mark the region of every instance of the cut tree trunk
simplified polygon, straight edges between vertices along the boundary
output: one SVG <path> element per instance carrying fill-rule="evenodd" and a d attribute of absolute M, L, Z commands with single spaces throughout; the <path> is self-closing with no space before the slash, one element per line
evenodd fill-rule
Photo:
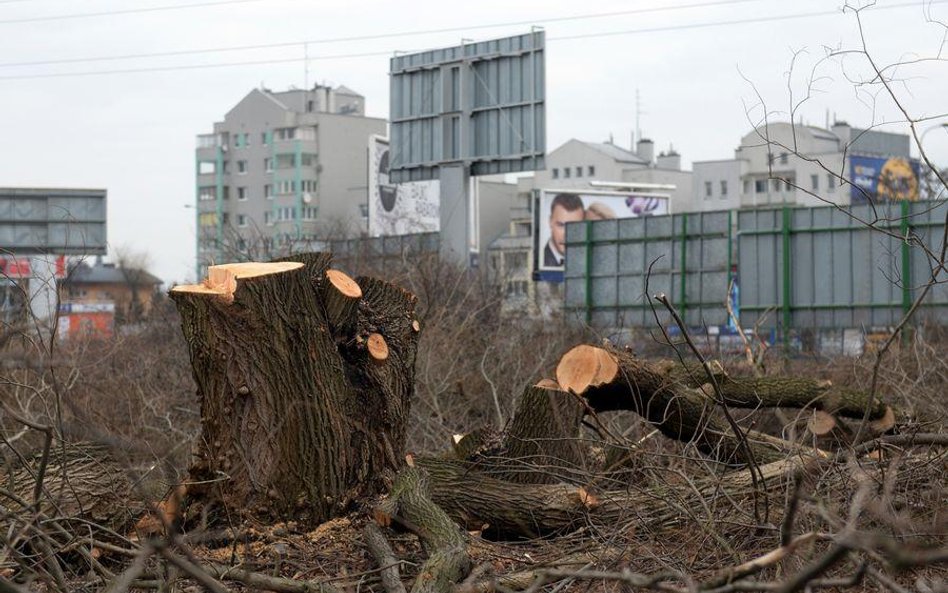
<path fill-rule="evenodd" d="M 415 298 L 404 291 L 381 281 L 355 281 L 330 267 L 329 254 L 307 254 L 280 262 L 212 266 L 205 284 L 175 287 L 170 293 L 180 312 L 201 407 L 202 430 L 199 457 L 192 469 L 190 496 L 225 505 L 229 510 L 258 515 L 299 516 L 319 522 L 345 512 L 354 499 L 383 490 L 384 480 L 401 466 L 413 378 L 417 334 L 412 328 Z M 370 335 L 378 335 L 388 347 L 388 357 L 379 361 L 365 345 Z"/>

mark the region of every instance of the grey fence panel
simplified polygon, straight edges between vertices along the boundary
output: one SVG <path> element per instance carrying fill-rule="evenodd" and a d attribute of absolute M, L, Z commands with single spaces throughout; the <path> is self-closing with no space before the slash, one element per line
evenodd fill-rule
<path fill-rule="evenodd" d="M 887 327 L 898 324 L 931 274 L 931 262 L 923 249 L 910 245 L 900 238 L 911 232 L 932 250 L 940 248 L 947 205 L 943 203 L 889 203 L 873 208 L 867 205 L 843 209 L 831 207 L 743 211 L 738 213 L 738 277 L 740 281 L 741 322 L 745 327 L 784 328 L 825 328 L 829 329 Z M 944 324 L 948 321 L 948 288 L 939 284 L 931 290 L 920 309 L 919 318 Z"/>
<path fill-rule="evenodd" d="M 725 211 L 572 223 L 567 226 L 568 254 L 565 273 L 565 309 L 568 317 L 602 328 L 655 326 L 651 297 L 659 293 L 665 293 L 690 326 L 727 324 L 726 304 L 731 254 L 731 214 Z M 668 323 L 668 316 L 659 304 L 657 310 L 661 323 Z"/>

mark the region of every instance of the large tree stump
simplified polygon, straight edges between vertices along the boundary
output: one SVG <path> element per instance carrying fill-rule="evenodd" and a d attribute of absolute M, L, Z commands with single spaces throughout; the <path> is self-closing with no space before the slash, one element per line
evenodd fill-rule
<path fill-rule="evenodd" d="M 400 468 L 413 381 L 417 334 L 413 329 L 415 297 L 382 281 L 356 282 L 338 270 L 329 270 L 331 258 L 326 254 L 306 254 L 293 261 L 212 266 L 205 284 L 175 287 L 170 293 L 180 312 L 201 407 L 202 429 L 197 460 L 192 469 L 189 495 L 225 505 L 231 511 L 285 516 L 292 511 L 317 523 L 345 512 L 354 499 L 383 490 L 385 477 Z M 377 335 L 387 344 L 388 356 L 382 361 L 371 355 L 365 343 L 370 335 Z"/>

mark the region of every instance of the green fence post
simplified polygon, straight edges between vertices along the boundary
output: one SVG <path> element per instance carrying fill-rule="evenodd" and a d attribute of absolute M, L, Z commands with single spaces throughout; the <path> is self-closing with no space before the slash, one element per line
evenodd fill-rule
<path fill-rule="evenodd" d="M 908 240 L 911 229 L 909 222 L 910 208 L 910 202 L 902 199 L 901 204 L 900 233 L 903 237 L 901 246 L 902 274 L 902 305 L 903 317 L 909 314 L 913 304 L 913 299 L 911 285 L 912 280 L 911 267 L 911 249 Z M 904 344 L 907 344 L 911 335 L 910 324 L 907 322 L 902 331 L 902 339 Z"/>
<path fill-rule="evenodd" d="M 688 217 L 687 213 L 682 213 L 681 215 L 680 268 L 680 294 L 678 307 L 683 321 L 685 318 L 685 312 L 687 307 L 686 296 L 686 276 L 687 254 L 687 229 Z"/>
<path fill-rule="evenodd" d="M 792 289 L 791 284 L 792 280 L 791 269 L 791 226 L 792 222 L 791 211 L 789 207 L 784 206 L 782 212 L 782 284 L 782 313 L 783 337 L 785 349 L 789 347 L 790 330 L 792 319 L 791 307 Z"/>
<path fill-rule="evenodd" d="M 592 308 L 592 285 L 591 268 L 592 262 L 591 227 L 592 229 L 591 221 L 587 220 L 584 223 L 585 236 L 584 234 L 585 256 L 585 311 L 585 318 L 587 326 L 591 324 Z"/>

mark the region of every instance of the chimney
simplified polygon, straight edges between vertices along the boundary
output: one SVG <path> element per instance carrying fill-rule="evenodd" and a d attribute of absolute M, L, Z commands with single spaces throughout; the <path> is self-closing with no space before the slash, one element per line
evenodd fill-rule
<path fill-rule="evenodd" d="M 667 153 L 663 152 L 659 155 L 656 161 L 656 168 L 660 169 L 681 171 L 681 156 L 671 147 Z"/>
<path fill-rule="evenodd" d="M 843 121 L 835 121 L 831 129 L 831 131 L 839 138 L 841 146 L 847 146 L 851 140 L 851 128 L 847 122 Z"/>
<path fill-rule="evenodd" d="M 636 145 L 636 154 L 650 165 L 654 162 L 654 143 L 650 139 L 644 138 L 638 141 Z"/>

